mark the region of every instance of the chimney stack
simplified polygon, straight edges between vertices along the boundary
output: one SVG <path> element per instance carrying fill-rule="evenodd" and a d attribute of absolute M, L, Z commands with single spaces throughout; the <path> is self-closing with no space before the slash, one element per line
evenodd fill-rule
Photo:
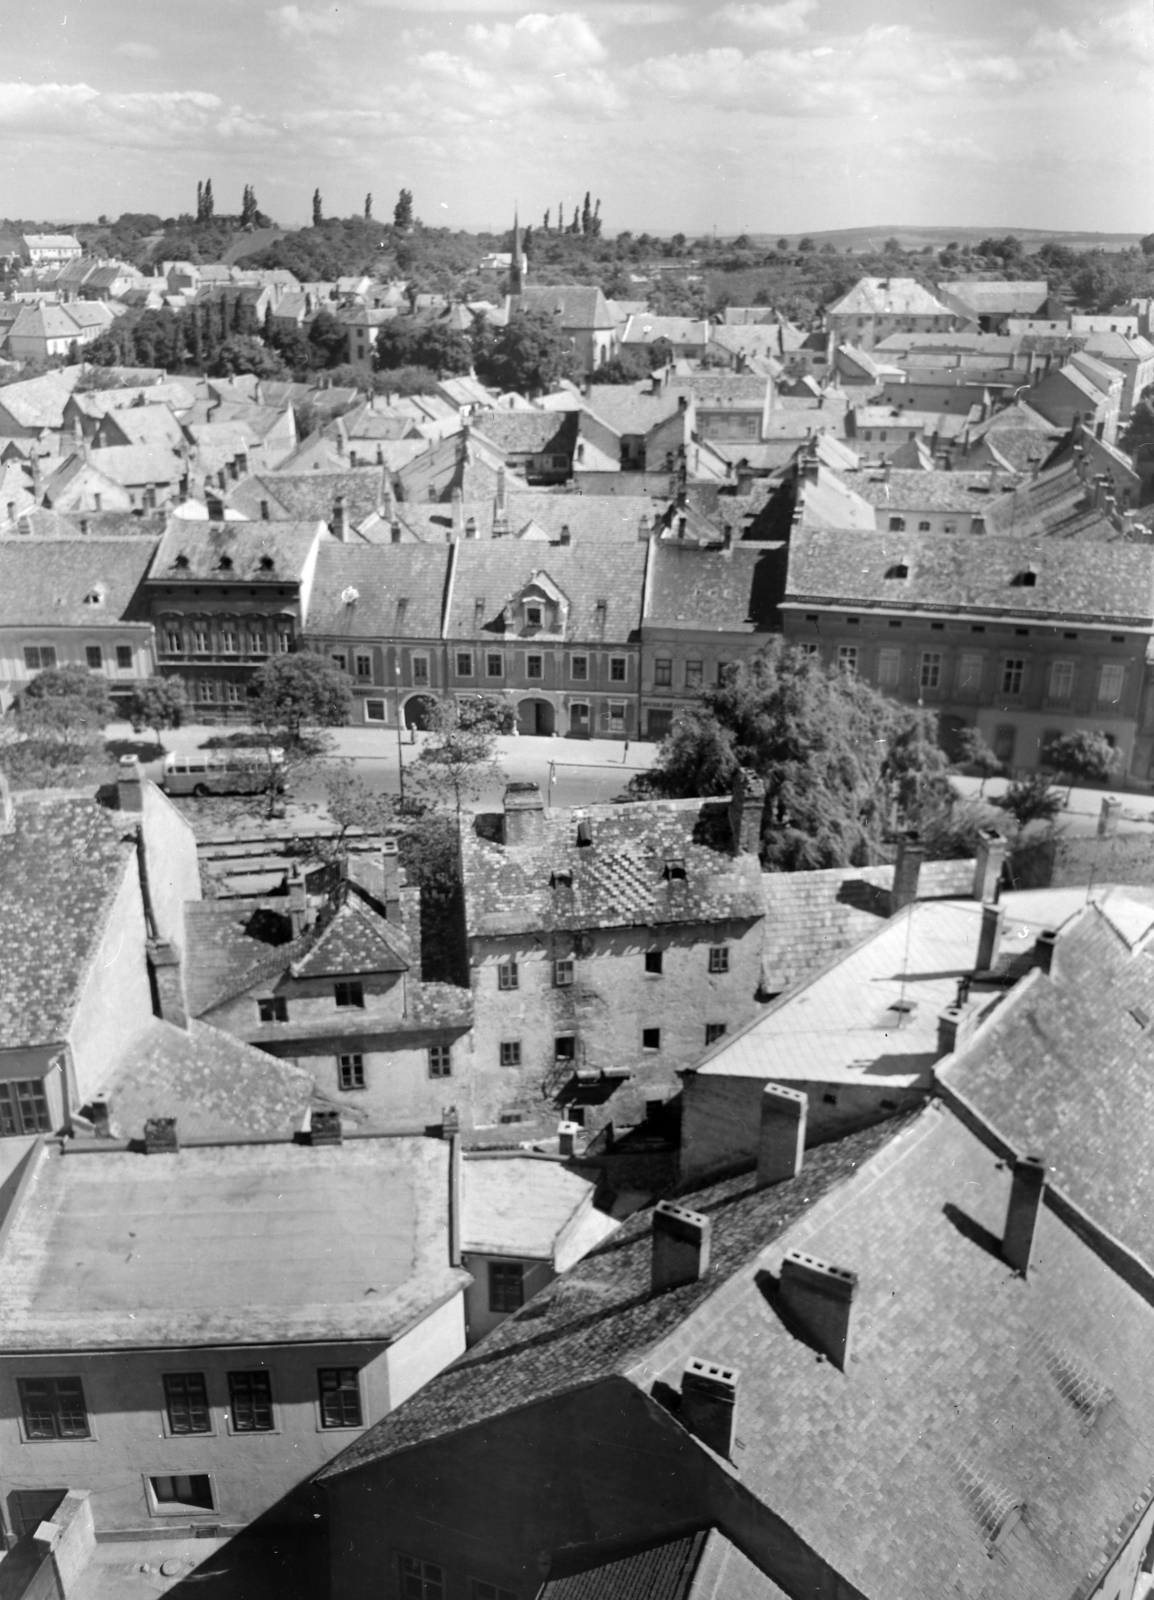
<path fill-rule="evenodd" d="M 652 1221 L 651 1289 L 655 1293 L 701 1280 L 708 1270 L 710 1257 L 711 1223 L 708 1218 L 689 1209 L 668 1201 L 660 1201 L 654 1209 Z"/>
<path fill-rule="evenodd" d="M 1001 942 L 1004 925 L 1004 906 L 985 903 L 982 907 L 978 947 L 974 969 L 979 972 L 988 972 L 992 970 Z"/>
<path fill-rule="evenodd" d="M 494 538 L 505 536 L 510 532 L 508 519 L 506 469 L 503 465 L 498 468 L 497 477 L 497 485 L 492 533 Z"/>
<path fill-rule="evenodd" d="M 449 1141 L 449 1265 L 456 1268 L 462 1265 L 463 1158 L 462 1150 L 460 1118 L 456 1106 L 443 1107 L 441 1131 L 442 1138 Z"/>
<path fill-rule="evenodd" d="M 939 1014 L 937 1047 L 939 1057 L 951 1054 L 963 1048 L 976 1027 L 979 1015 L 979 1005 L 960 999 L 956 1003 L 948 1007 Z"/>
<path fill-rule="evenodd" d="M 539 786 L 531 782 L 514 782 L 506 785 L 503 800 L 504 826 L 504 844 L 515 845 L 541 841 L 544 836 L 545 812 L 544 802 Z"/>
<path fill-rule="evenodd" d="M 1113 796 L 1103 796 L 1101 803 L 1097 829 L 1097 837 L 1112 837 L 1116 835 L 1122 806 L 1120 798 Z"/>
<path fill-rule="evenodd" d="M 559 543 L 563 546 L 567 546 L 571 545 L 571 530 L 569 524 L 566 523 L 561 526 L 559 538 Z"/>
<path fill-rule="evenodd" d="M 338 493 L 335 498 L 333 510 L 333 518 L 331 526 L 334 537 L 341 543 L 349 543 L 349 525 L 346 499 L 343 493 Z"/>
<path fill-rule="evenodd" d="M 856 1275 L 797 1250 L 789 1250 L 783 1260 L 779 1288 L 779 1299 L 783 1313 L 832 1364 L 844 1371 L 849 1356 L 852 1304 L 857 1285 Z"/>
<path fill-rule="evenodd" d="M 118 808 L 122 811 L 140 814 L 143 810 L 143 799 L 142 778 L 138 758 L 133 755 L 126 755 L 119 758 L 117 780 Z"/>
<path fill-rule="evenodd" d="M 94 1098 L 90 1104 L 93 1132 L 96 1137 L 105 1138 L 111 1137 L 111 1105 L 107 1096 L 100 1096 Z"/>
<path fill-rule="evenodd" d="M 681 1383 L 680 1418 L 687 1430 L 723 1458 L 730 1459 L 734 1437 L 739 1371 L 692 1356 L 686 1364 Z"/>
<path fill-rule="evenodd" d="M 179 1140 L 177 1130 L 177 1119 L 173 1117 L 153 1117 L 146 1120 L 144 1126 L 144 1138 L 145 1154 L 150 1155 L 161 1153 L 176 1153 L 179 1149 Z"/>
<path fill-rule="evenodd" d="M 383 883 L 382 896 L 385 908 L 386 920 L 391 924 L 399 924 L 401 920 L 400 890 L 402 886 L 402 872 L 399 855 L 398 841 L 394 838 L 387 838 L 382 841 L 382 879 Z"/>
<path fill-rule="evenodd" d="M 288 881 L 288 907 L 292 938 L 297 939 L 305 932 L 308 918 L 308 903 L 307 886 L 303 875 L 298 869 L 293 872 Z"/>
<path fill-rule="evenodd" d="M 1043 973 L 1048 975 L 1051 971 L 1058 935 L 1057 930 L 1045 930 L 1037 937 L 1034 947 L 1034 958 L 1035 966 Z"/>
<path fill-rule="evenodd" d="M 560 1156 L 566 1159 L 578 1158 L 585 1153 L 585 1128 L 580 1124 L 568 1121 L 563 1121 L 558 1124 L 558 1143 Z"/>
<path fill-rule="evenodd" d="M 739 768 L 734 778 L 728 811 L 732 850 L 735 855 L 758 854 L 766 796 L 765 784 L 761 778 L 747 768 Z"/>
<path fill-rule="evenodd" d="M 340 1110 L 335 1108 L 325 1109 L 314 1107 L 310 1110 L 308 1139 L 309 1145 L 341 1144 L 343 1138 Z"/>
<path fill-rule="evenodd" d="M 905 834 L 899 839 L 891 893 L 891 914 L 916 901 L 921 866 L 925 856 L 925 849 L 915 834 Z"/>
<path fill-rule="evenodd" d="M 757 1180 L 759 1186 L 766 1186 L 794 1178 L 800 1173 L 803 1164 L 808 1104 L 807 1094 L 773 1083 L 767 1083 L 762 1095 L 758 1149 Z"/>
<path fill-rule="evenodd" d="M 1014 1160 L 1012 1183 L 1001 1253 L 1007 1264 L 1025 1278 L 1028 1274 L 1036 1236 L 1037 1223 L 1043 1201 L 1046 1179 L 1046 1169 L 1043 1160 L 1034 1154 Z"/>
<path fill-rule="evenodd" d="M 465 535 L 462 490 L 456 486 L 452 491 L 451 499 L 452 505 L 452 542 L 459 542 Z"/>
<path fill-rule="evenodd" d="M 178 948 L 172 941 L 156 938 L 147 941 L 147 955 L 160 1017 L 174 1026 L 188 1030 L 188 1017 L 183 966 Z"/>
<path fill-rule="evenodd" d="M 1006 839 L 995 829 L 981 829 L 978 836 L 972 897 L 983 904 L 997 901 L 1007 844 Z"/>

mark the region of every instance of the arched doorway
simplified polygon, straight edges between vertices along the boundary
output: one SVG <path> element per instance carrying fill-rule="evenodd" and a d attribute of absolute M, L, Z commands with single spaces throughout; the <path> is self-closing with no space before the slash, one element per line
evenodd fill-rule
<path fill-rule="evenodd" d="M 432 718 L 435 702 L 430 696 L 416 695 L 409 698 L 403 706 L 405 727 L 426 731 L 432 726 Z"/>
<path fill-rule="evenodd" d="M 525 699 L 520 702 L 518 708 L 518 732 L 523 735 L 551 736 L 555 729 L 554 709 L 550 702 L 542 699 Z"/>

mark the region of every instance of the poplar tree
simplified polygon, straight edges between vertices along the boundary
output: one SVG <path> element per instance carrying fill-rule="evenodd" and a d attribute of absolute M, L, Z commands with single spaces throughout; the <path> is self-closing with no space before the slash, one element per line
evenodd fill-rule
<path fill-rule="evenodd" d="M 312 226 L 319 227 L 323 221 L 321 194 L 319 188 L 314 191 L 312 203 Z"/>

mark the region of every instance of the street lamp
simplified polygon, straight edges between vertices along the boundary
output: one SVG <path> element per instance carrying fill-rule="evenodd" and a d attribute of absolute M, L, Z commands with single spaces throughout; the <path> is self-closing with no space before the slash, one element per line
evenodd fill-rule
<path fill-rule="evenodd" d="M 401 672 L 398 652 L 394 659 L 395 697 L 396 703 L 396 731 L 398 762 L 399 802 L 403 805 L 405 799 L 403 765 L 402 719 L 401 688 Z"/>

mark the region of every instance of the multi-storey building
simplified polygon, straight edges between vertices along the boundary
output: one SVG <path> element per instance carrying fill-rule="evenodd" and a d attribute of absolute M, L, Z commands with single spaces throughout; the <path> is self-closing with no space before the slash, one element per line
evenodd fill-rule
<path fill-rule="evenodd" d="M 920 334 L 946 332 L 955 326 L 957 319 L 954 312 L 913 279 L 896 277 L 884 278 L 861 278 L 847 293 L 825 308 L 826 328 L 836 343 L 848 342 L 868 351 L 894 333 Z"/>

